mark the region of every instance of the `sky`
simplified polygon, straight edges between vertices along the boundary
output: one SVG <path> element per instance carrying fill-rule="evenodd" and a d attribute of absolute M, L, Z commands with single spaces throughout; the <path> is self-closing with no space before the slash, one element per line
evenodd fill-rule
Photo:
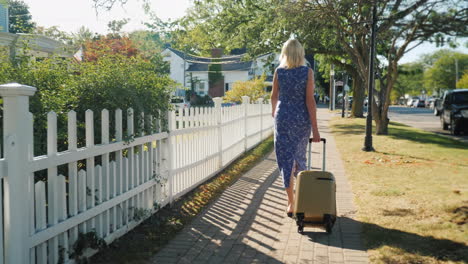
<path fill-rule="evenodd" d="M 23 0 L 29 7 L 34 21 L 40 26 L 47 26 L 45 27 L 58 26 L 62 30 L 68 32 L 77 32 L 82 25 L 94 32 L 102 33 L 107 33 L 107 24 L 109 21 L 129 18 L 130 22 L 123 28 L 123 31 L 131 31 L 141 29 L 147 29 L 143 22 L 149 21 L 149 17 L 144 13 L 141 0 L 128 0 L 128 3 L 122 7 L 118 3 L 110 12 L 102 10 L 97 15 L 91 0 Z M 191 4 L 191 0 L 150 0 L 152 9 L 158 17 L 165 21 L 169 19 L 173 20 L 184 16 L 186 10 Z M 434 45 L 429 43 L 425 43 L 406 54 L 399 62 L 404 63 L 416 61 L 421 55 L 431 53 L 439 49 Z M 461 52 L 468 53 L 468 50 L 463 43 L 456 50 Z"/>
<path fill-rule="evenodd" d="M 149 16 L 147 16 L 143 10 L 141 0 L 129 0 L 123 7 L 117 3 L 110 12 L 101 9 L 97 14 L 92 0 L 23 0 L 28 6 L 33 20 L 40 26 L 47 26 L 45 27 L 58 26 L 62 30 L 68 32 L 77 32 L 81 26 L 85 26 L 94 32 L 103 33 L 107 33 L 107 25 L 109 21 L 129 18 L 130 22 L 123 28 L 123 31 L 131 31 L 139 29 L 147 29 L 141 22 L 149 21 Z M 186 10 L 190 5 L 190 0 L 150 0 L 152 9 L 158 17 L 164 20 L 180 18 L 184 15 Z"/>

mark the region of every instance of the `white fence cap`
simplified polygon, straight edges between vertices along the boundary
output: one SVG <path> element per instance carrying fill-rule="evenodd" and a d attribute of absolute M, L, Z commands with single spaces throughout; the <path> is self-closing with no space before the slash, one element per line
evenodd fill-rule
<path fill-rule="evenodd" d="M 6 84 L 0 85 L 0 96 L 6 97 L 11 96 L 33 96 L 37 89 L 34 87 L 21 84 L 17 83 L 8 83 L 10 84 Z"/>

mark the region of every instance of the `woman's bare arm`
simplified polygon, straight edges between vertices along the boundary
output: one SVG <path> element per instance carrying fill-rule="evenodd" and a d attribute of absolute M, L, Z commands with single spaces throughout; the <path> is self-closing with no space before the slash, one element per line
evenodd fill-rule
<path fill-rule="evenodd" d="M 274 73 L 273 79 L 273 83 L 271 97 L 270 97 L 272 108 L 272 117 L 274 117 L 277 104 L 279 96 L 279 87 L 276 70 Z"/>
<path fill-rule="evenodd" d="M 313 137 L 313 142 L 320 142 L 320 134 L 318 130 L 317 120 L 316 115 L 316 104 L 314 96 L 314 79 L 313 72 L 309 67 L 306 94 L 306 103 L 309 114 L 310 119 L 311 121 Z"/>

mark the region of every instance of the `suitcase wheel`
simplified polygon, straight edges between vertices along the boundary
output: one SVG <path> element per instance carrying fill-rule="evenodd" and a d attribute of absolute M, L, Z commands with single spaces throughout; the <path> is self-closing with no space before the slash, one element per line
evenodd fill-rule
<path fill-rule="evenodd" d="M 336 217 L 328 214 L 325 214 L 324 217 L 324 225 L 327 233 L 330 234 L 332 233 L 332 231 Z"/>
<path fill-rule="evenodd" d="M 296 213 L 296 221 L 298 229 L 298 233 L 303 234 L 304 226 L 304 213 Z"/>
<path fill-rule="evenodd" d="M 304 230 L 304 225 L 299 225 L 298 228 L 298 233 L 303 234 Z"/>

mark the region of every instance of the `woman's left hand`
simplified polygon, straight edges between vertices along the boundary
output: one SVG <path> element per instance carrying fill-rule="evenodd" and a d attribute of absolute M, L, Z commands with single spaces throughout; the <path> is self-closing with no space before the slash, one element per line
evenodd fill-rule
<path fill-rule="evenodd" d="M 317 130 L 314 134 L 313 132 L 313 135 L 312 142 L 316 142 L 316 143 L 320 142 L 321 139 L 320 134 Z"/>

